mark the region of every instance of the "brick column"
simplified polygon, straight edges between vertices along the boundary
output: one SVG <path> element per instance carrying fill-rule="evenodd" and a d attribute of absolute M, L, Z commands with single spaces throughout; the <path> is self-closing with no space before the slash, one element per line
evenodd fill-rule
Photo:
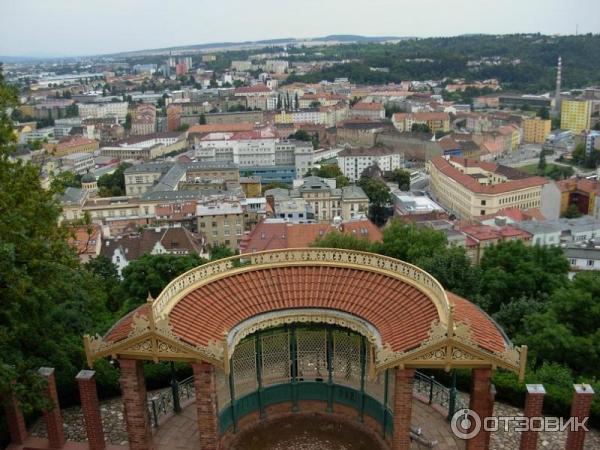
<path fill-rule="evenodd" d="M 542 384 L 527 384 L 526 387 L 527 391 L 524 408 L 524 417 L 530 418 L 533 417 L 540 417 L 542 414 L 542 410 L 545 390 Z M 529 430 L 521 433 L 520 450 L 536 450 L 537 448 L 538 432 Z"/>
<path fill-rule="evenodd" d="M 105 442 L 99 403 L 96 386 L 95 376 L 95 372 L 91 370 L 81 370 L 76 378 L 78 385 L 82 410 L 88 439 L 89 450 L 104 450 L 106 446 Z"/>
<path fill-rule="evenodd" d="M 143 370 L 143 364 L 141 360 L 120 359 L 120 382 L 123 401 L 125 409 L 125 416 L 130 450 L 151 450 L 154 448 L 147 404 L 147 395 Z"/>
<path fill-rule="evenodd" d="M 493 409 L 493 397 L 491 381 L 492 370 L 488 368 L 472 369 L 472 381 L 469 408 L 479 415 L 482 425 L 485 418 L 490 416 Z M 476 436 L 466 441 L 466 450 L 489 450 L 490 433 L 482 430 Z"/>
<path fill-rule="evenodd" d="M 592 399 L 594 394 L 592 387 L 588 384 L 576 384 L 574 387 L 574 393 L 572 402 L 571 415 L 572 418 L 578 419 L 580 424 L 587 418 L 589 417 Z M 575 430 L 569 429 L 565 449 L 568 450 L 583 450 L 586 433 L 586 431 L 580 427 Z M 587 421 L 583 424 L 587 427 Z"/>
<path fill-rule="evenodd" d="M 200 445 L 201 450 L 217 450 L 219 446 L 218 411 L 216 385 L 216 376 L 214 366 L 208 363 L 203 362 L 201 363 L 192 363 L 194 375 L 194 382 Z"/>
<path fill-rule="evenodd" d="M 20 445 L 24 443 L 27 437 L 27 431 L 25 422 L 20 403 L 13 393 L 10 393 L 6 399 L 5 406 L 5 413 L 10 436 L 12 444 Z"/>
<path fill-rule="evenodd" d="M 395 375 L 394 408 L 393 423 L 394 429 L 392 443 L 392 450 L 409 450 L 411 446 L 410 434 L 413 392 L 414 369 L 405 369 L 395 368 Z"/>
<path fill-rule="evenodd" d="M 64 445 L 66 441 L 57 393 L 54 368 L 43 367 L 38 370 L 38 372 L 46 381 L 45 395 L 52 405 L 52 409 L 43 412 L 43 415 L 47 431 L 49 444 L 51 448 L 60 448 Z"/>

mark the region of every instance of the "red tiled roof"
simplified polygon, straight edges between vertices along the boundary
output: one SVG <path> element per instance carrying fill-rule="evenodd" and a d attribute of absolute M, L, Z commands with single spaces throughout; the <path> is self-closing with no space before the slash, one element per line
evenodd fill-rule
<path fill-rule="evenodd" d="M 546 178 L 535 176 L 511 180 L 493 185 L 485 185 L 481 184 L 472 177 L 459 171 L 443 157 L 439 156 L 430 160 L 436 169 L 473 192 L 485 194 L 497 194 L 545 185 L 548 181 Z M 467 160 L 463 158 L 459 160 L 461 164 L 468 164 L 472 163 L 490 172 L 496 172 L 498 165 L 474 160 Z"/>
<path fill-rule="evenodd" d="M 351 109 L 355 110 L 374 111 L 380 111 L 384 109 L 383 105 L 379 103 L 375 103 L 359 102 Z"/>
<path fill-rule="evenodd" d="M 505 350 L 505 339 L 502 333 L 496 324 L 490 319 L 488 315 L 475 305 L 469 301 L 452 293 L 447 292 L 448 299 L 455 304 L 455 309 L 454 318 L 455 322 L 465 322 L 470 325 L 473 336 L 478 345 L 492 352 L 497 351 L 501 352 Z"/>
<path fill-rule="evenodd" d="M 379 331 L 383 344 L 389 344 L 394 351 L 406 351 L 418 347 L 429 335 L 431 324 L 439 318 L 435 305 L 422 291 L 400 280 L 378 273 L 361 269 L 308 265 L 260 269 L 231 275 L 200 287 L 188 294 L 175 305 L 169 316 L 174 333 L 183 340 L 193 345 L 206 345 L 213 340 L 221 340 L 225 331 L 229 331 L 243 321 L 266 312 L 302 308 L 321 308 L 347 312 L 368 321 Z M 454 323 L 463 322 L 469 324 L 475 341 L 479 346 L 489 351 L 505 351 L 506 341 L 501 331 L 485 313 L 468 301 L 448 292 L 449 301 L 455 305 Z M 149 304 L 144 304 L 121 320 L 107 333 L 106 338 L 113 343 L 126 338 L 131 329 L 134 314 L 147 316 Z"/>
<path fill-rule="evenodd" d="M 273 92 L 266 85 L 260 84 L 256 84 L 258 85 L 242 87 L 235 89 L 235 94 L 257 93 L 268 93 Z"/>
<path fill-rule="evenodd" d="M 303 224 L 269 223 L 261 222 L 244 239 L 241 246 L 241 254 L 270 250 L 274 250 L 292 248 L 307 247 L 321 237 L 330 232 L 337 230 L 329 224 Z M 369 220 L 363 220 L 343 223 L 341 231 L 346 234 L 352 234 L 359 238 L 365 238 L 372 242 L 376 242 L 381 241 L 382 235 L 381 230 Z"/>
<path fill-rule="evenodd" d="M 344 311 L 367 320 L 378 329 L 384 342 L 389 343 L 395 351 L 412 349 L 427 338 L 431 323 L 438 318 L 437 308 L 421 291 L 401 281 L 373 272 L 363 270 L 332 267 L 307 266 L 303 267 L 281 267 L 237 274 L 201 287 L 183 298 L 170 313 L 171 323 L 176 334 L 186 341 L 194 344 L 207 345 L 211 339 L 222 340 L 222 333 L 249 318 L 265 312 L 294 308 L 324 308 Z"/>

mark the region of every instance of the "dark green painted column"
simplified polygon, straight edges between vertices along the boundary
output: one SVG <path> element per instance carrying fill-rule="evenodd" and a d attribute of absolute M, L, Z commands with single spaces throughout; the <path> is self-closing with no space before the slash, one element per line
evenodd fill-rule
<path fill-rule="evenodd" d="M 452 383 L 451 387 L 449 391 L 448 412 L 447 420 L 450 422 L 456 410 L 456 399 L 457 395 L 456 382 L 456 371 L 454 368 L 452 371 Z"/>
<path fill-rule="evenodd" d="M 389 377 L 389 369 L 386 369 L 384 375 L 384 388 L 383 411 L 383 418 L 382 431 L 382 435 L 385 439 L 386 433 L 387 420 L 388 414 L 388 410 L 387 406 L 388 402 Z"/>
<path fill-rule="evenodd" d="M 334 386 L 333 385 L 333 335 L 331 327 L 327 327 L 327 353 L 328 385 L 328 389 L 327 412 L 333 412 Z"/>
<path fill-rule="evenodd" d="M 291 368 L 292 381 L 291 385 L 292 403 L 292 411 L 295 412 L 299 411 L 298 402 L 298 372 L 297 349 L 297 342 L 296 327 L 294 323 L 291 326 L 290 352 L 292 361 Z"/>
<path fill-rule="evenodd" d="M 255 338 L 256 371 L 256 375 L 258 390 L 258 400 L 260 415 L 261 419 L 265 417 L 265 413 L 263 393 L 262 374 L 262 342 L 260 338 L 260 333 L 255 333 Z"/>
<path fill-rule="evenodd" d="M 231 357 L 230 362 L 229 385 L 230 395 L 231 417 L 233 425 L 233 429 L 234 433 L 238 431 L 237 420 L 236 408 L 235 393 L 235 388 L 234 371 L 233 358 Z"/>
<path fill-rule="evenodd" d="M 359 420 L 362 422 L 364 418 L 365 398 L 365 392 L 366 370 L 366 340 L 364 336 L 361 336 L 360 341 L 360 371 L 361 369 L 360 377 L 360 387 L 359 410 Z"/>

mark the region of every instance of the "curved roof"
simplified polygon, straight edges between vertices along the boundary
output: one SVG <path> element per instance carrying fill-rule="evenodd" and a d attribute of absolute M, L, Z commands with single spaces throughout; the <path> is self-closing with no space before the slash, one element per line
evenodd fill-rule
<path fill-rule="evenodd" d="M 209 353 L 214 360 L 223 362 L 234 349 L 230 335 L 234 328 L 250 328 L 248 333 L 256 331 L 256 320 L 264 315 L 289 314 L 308 315 L 302 311 L 322 311 L 327 317 L 326 322 L 342 315 L 366 322 L 369 330 L 376 330 L 377 339 L 370 339 L 377 351 L 377 367 L 389 366 L 414 356 L 413 362 L 429 358 L 431 363 L 437 358 L 436 366 L 450 367 L 454 358 L 461 359 L 462 366 L 467 366 L 466 361 L 490 363 L 486 356 L 499 360 L 491 364 L 517 369 L 522 361 L 500 328 L 479 308 L 467 300 L 443 290 L 437 281 L 424 271 L 401 261 L 367 253 L 333 249 L 293 249 L 244 255 L 201 266 L 177 278 L 167 286 L 156 300 L 152 300 L 121 319 L 103 338 L 95 338 L 94 349 L 97 355 L 119 354 L 108 349 L 139 336 L 148 324 L 160 323 L 167 336 L 190 349 L 213 349 L 220 344 L 222 351 Z M 424 356 L 436 347 L 446 346 L 444 355 Z"/>

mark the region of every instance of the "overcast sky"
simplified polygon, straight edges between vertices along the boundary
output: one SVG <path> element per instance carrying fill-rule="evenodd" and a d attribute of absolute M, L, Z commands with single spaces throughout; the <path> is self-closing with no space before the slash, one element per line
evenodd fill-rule
<path fill-rule="evenodd" d="M 333 34 L 389 35 L 402 36 L 444 36 L 471 33 L 490 33 L 539 32 L 547 34 L 574 34 L 578 23 L 580 33 L 600 33 L 600 0 L 294 0 L 0 0 L 0 55 L 52 56 L 83 55 L 225 41 L 237 41 L 292 37 L 312 37 Z"/>

